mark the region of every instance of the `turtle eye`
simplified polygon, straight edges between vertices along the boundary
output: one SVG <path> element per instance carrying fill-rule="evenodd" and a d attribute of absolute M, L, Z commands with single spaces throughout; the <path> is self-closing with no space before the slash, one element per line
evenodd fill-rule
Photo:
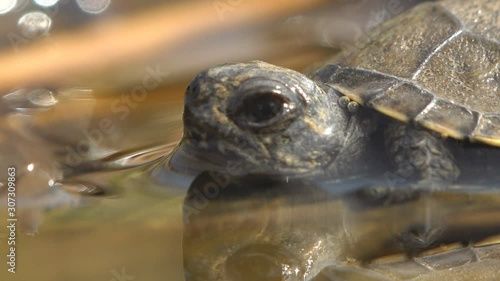
<path fill-rule="evenodd" d="M 283 97 L 278 94 L 274 93 L 257 93 L 244 98 L 241 104 L 236 113 L 241 116 L 239 117 L 249 123 L 258 124 L 265 124 L 269 122 L 283 114 L 285 109 L 288 107 L 288 101 Z"/>
<path fill-rule="evenodd" d="M 257 130 L 261 132 L 269 130 L 280 130 L 285 129 L 286 125 L 282 121 L 289 119 L 294 108 L 294 103 L 280 93 L 272 92 L 258 92 L 245 95 L 238 103 L 235 108 L 230 114 L 231 119 L 241 128 Z M 281 126 L 276 127 L 276 125 L 285 125 Z"/>
<path fill-rule="evenodd" d="M 228 111 L 228 117 L 240 127 L 246 129 L 256 130 L 263 133 L 270 133 L 284 130 L 296 116 L 297 103 L 294 101 L 293 94 L 286 90 L 266 87 L 263 89 L 253 89 L 245 92 L 236 98 L 229 104 Z"/>

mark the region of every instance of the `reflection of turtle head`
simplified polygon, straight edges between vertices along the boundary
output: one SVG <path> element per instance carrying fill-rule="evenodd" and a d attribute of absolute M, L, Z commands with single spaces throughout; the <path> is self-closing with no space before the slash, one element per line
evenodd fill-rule
<path fill-rule="evenodd" d="M 183 244 L 184 272 L 187 281 L 205 281 L 209 280 L 228 281 L 297 281 L 309 280 L 318 274 L 320 270 L 339 259 L 344 253 L 347 245 L 342 228 L 337 227 L 340 223 L 338 214 L 343 212 L 331 212 L 327 210 L 339 210 L 334 201 L 327 201 L 329 194 L 312 183 L 300 180 L 288 180 L 257 176 L 233 177 L 222 186 L 218 187 L 213 172 L 203 172 L 194 180 L 187 193 L 183 208 L 184 221 Z"/>
<path fill-rule="evenodd" d="M 294 71 L 261 62 L 228 64 L 212 68 L 198 74 L 188 87 L 185 98 L 184 123 L 185 131 L 182 145 L 187 149 L 193 149 L 190 153 L 210 162 L 225 165 L 230 161 L 237 161 L 246 164 L 245 172 L 276 174 L 301 174 L 319 171 L 333 161 L 336 154 L 344 142 L 349 117 L 347 113 L 338 106 L 336 94 L 327 93 L 318 85 L 304 75 Z"/>

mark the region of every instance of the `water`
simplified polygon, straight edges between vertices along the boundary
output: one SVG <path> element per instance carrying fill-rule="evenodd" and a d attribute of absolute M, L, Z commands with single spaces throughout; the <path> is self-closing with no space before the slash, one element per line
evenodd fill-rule
<path fill-rule="evenodd" d="M 181 212 L 182 196 L 159 192 L 140 184 L 139 177 L 144 165 L 152 162 L 170 151 L 181 136 L 180 114 L 182 109 L 182 88 L 171 87 L 172 97 L 166 100 L 161 94 L 165 89 L 152 93 L 124 120 L 108 109 L 116 97 L 98 97 L 92 89 L 85 88 L 59 89 L 28 89 L 14 92 L 2 98 L 1 121 L 1 182 L 7 185 L 6 169 L 11 166 L 16 167 L 16 215 L 18 220 L 16 227 L 16 255 L 18 259 L 15 276 L 8 272 L 5 265 L 0 271 L 0 280 L 110 280 L 122 272 L 149 280 L 154 280 L 156 276 L 172 276 L 173 280 L 182 280 L 182 264 L 181 239 L 182 229 Z M 3 188 L 0 221 L 7 222 L 7 190 Z M 2 246 L 2 265 L 7 261 L 5 250 L 9 233 L 2 228 L 0 239 Z M 102 130 L 102 120 L 110 120 L 117 131 Z M 125 132 L 126 127 L 135 128 Z"/>
<path fill-rule="evenodd" d="M 220 171 L 202 173 L 200 177 L 171 171 L 167 155 L 173 150 L 182 133 L 181 119 L 183 83 L 154 91 L 130 113 L 126 122 L 120 121 L 120 115 L 107 110 L 116 98 L 112 96 L 98 96 L 89 88 L 57 89 L 36 89 L 17 91 L 4 98 L 2 136 L 2 171 L 10 164 L 17 167 L 18 203 L 17 255 L 20 261 L 14 279 L 3 270 L 0 275 L 13 280 L 37 279 L 42 280 L 110 280 L 124 274 L 147 280 L 169 275 L 173 280 L 183 280 L 185 271 L 195 280 L 208 280 L 223 270 L 234 276 L 245 275 L 239 280 L 274 280 L 273 276 L 284 272 L 291 277 L 302 276 L 309 280 L 329 280 L 324 278 L 358 279 L 364 276 L 422 275 L 422 280 L 438 280 L 450 266 L 438 261 L 433 263 L 437 270 L 427 268 L 432 261 L 407 259 L 404 254 L 413 253 L 428 256 L 425 250 L 446 247 L 467 250 L 445 260 L 456 267 L 451 271 L 488 280 L 489 268 L 498 264 L 494 258 L 485 258 L 487 249 L 479 247 L 479 241 L 497 233 L 500 221 L 499 196 L 479 187 L 458 186 L 451 192 L 413 194 L 408 201 L 386 206 L 369 192 L 357 192 L 371 179 L 355 178 L 340 182 L 312 182 L 282 179 L 261 179 L 229 178 Z M 104 117 L 127 130 L 107 133 L 102 129 L 102 140 L 97 132 Z M 475 245 L 466 249 L 459 243 L 474 238 Z M 89 149 L 78 152 L 78 144 L 89 144 Z M 206 185 L 216 183 L 220 188 L 205 190 Z M 5 244 L 8 233 L 2 232 L 1 242 Z M 203 198 L 197 197 L 195 189 L 200 189 Z M 5 222 L 7 213 L 3 210 L 1 220 Z M 167 100 L 162 94 L 167 91 L 171 94 Z M 265 277 L 251 274 L 264 271 Z M 473 262 L 478 257 L 484 258 L 483 262 Z M 123 134 L 119 139 L 112 134 Z M 54 162 L 66 164 L 53 166 Z"/>
<path fill-rule="evenodd" d="M 279 280 L 278 276 L 286 275 L 291 280 L 401 280 L 414 277 L 421 281 L 460 277 L 466 279 L 490 280 L 499 264 L 499 248 L 490 245 L 500 242 L 494 236 L 500 232 L 500 197 L 496 190 L 488 189 L 498 181 L 476 185 L 462 182 L 443 192 L 417 191 L 403 194 L 405 199 L 395 203 L 387 200 L 383 192 L 365 187 L 374 179 L 361 176 L 340 181 L 318 182 L 305 179 L 242 177 L 230 177 L 222 171 L 209 171 L 196 175 L 171 171 L 169 157 L 181 135 L 182 87 L 175 85 L 153 91 L 130 115 L 127 123 L 120 123 L 120 115 L 106 110 L 115 100 L 115 96 L 99 97 L 90 89 L 39 89 L 18 91 L 4 99 L 2 134 L 4 142 L 23 152 L 25 156 L 2 154 L 5 159 L 18 161 L 4 164 L 3 171 L 11 163 L 17 167 L 18 207 L 17 256 L 21 259 L 14 279 L 4 271 L 0 274 L 14 280 L 38 279 L 43 280 L 112 280 L 122 276 L 154 280 L 160 276 L 168 276 L 174 280 L 183 280 L 185 274 L 192 280 Z M 127 137 L 113 137 L 117 132 L 106 133 L 100 125 L 105 117 L 128 130 L 118 131 Z M 172 94 L 168 100 L 160 94 L 166 91 Z M 4 154 L 15 150 L 2 146 Z M 73 120 L 72 115 L 89 117 Z M 6 213 L 2 212 L 2 221 L 6 220 Z M 55 118 L 54 113 L 65 118 Z M 42 144 L 45 149 L 36 149 Z M 4 231 L 2 241 L 7 238 Z"/>

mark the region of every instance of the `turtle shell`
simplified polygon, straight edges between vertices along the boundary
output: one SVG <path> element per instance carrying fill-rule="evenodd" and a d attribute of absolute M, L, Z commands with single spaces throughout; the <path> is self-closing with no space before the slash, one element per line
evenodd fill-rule
<path fill-rule="evenodd" d="M 376 28 L 321 68 L 316 74 L 319 79 L 356 101 L 401 121 L 414 122 L 449 137 L 477 141 L 500 147 L 500 0 L 452 0 L 445 1 L 424 3 Z"/>

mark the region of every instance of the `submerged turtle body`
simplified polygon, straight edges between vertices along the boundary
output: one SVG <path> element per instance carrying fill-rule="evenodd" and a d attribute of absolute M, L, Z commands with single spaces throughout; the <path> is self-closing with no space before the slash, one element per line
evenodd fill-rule
<path fill-rule="evenodd" d="M 334 60 L 335 68 L 329 63 L 316 73 L 320 79 L 359 103 L 373 108 L 396 119 L 407 122 L 411 121 L 447 136 L 459 139 L 468 139 L 494 145 L 500 147 L 500 2 L 495 0 L 455 0 L 436 3 L 426 3 L 418 6 L 410 13 L 389 22 L 374 31 L 372 35 L 356 44 Z"/>
<path fill-rule="evenodd" d="M 292 176 L 319 175 L 336 178 L 376 167 L 382 172 L 392 169 L 395 174 L 427 186 L 444 185 L 456 180 L 465 167 L 458 156 L 475 157 L 482 154 L 468 148 L 465 153 L 457 142 L 451 143 L 450 139 L 481 143 L 497 153 L 500 145 L 500 4 L 497 0 L 445 1 L 418 4 L 414 9 L 383 24 L 369 35 L 307 75 L 262 62 L 228 64 L 211 68 L 197 75 L 186 91 L 184 118 L 185 132 L 180 150 L 172 161 L 174 168 L 184 169 L 177 158 L 183 153 L 203 164 L 200 170 L 213 169 L 231 170 L 235 174 L 272 174 Z M 227 168 L 234 162 L 240 163 L 239 169 Z M 480 157 L 474 161 L 489 165 Z M 380 159 L 378 164 L 371 159 Z"/>

